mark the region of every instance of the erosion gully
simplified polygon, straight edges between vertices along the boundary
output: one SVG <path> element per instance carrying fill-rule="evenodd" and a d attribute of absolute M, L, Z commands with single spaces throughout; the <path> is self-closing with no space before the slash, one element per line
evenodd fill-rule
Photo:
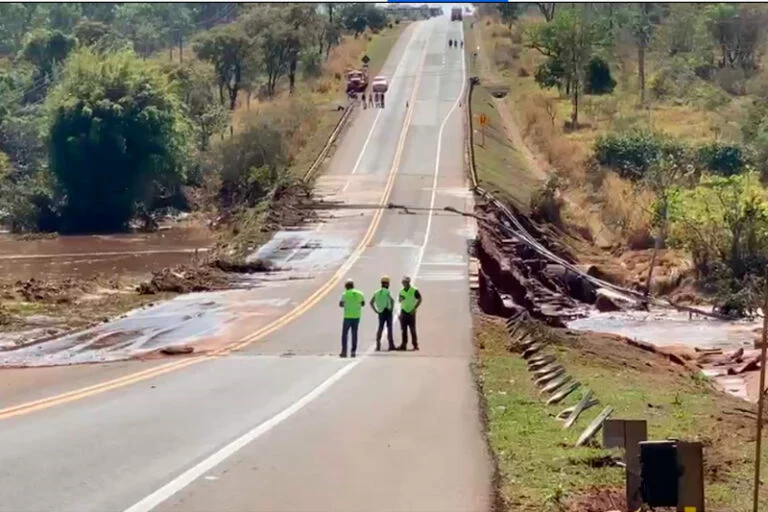
<path fill-rule="evenodd" d="M 628 342 L 650 351 L 664 354 L 673 361 L 710 377 L 718 387 L 742 399 L 756 401 L 759 385 L 757 381 L 759 351 L 753 347 L 762 330 L 759 321 L 727 321 L 671 308 L 653 307 L 646 309 L 634 299 L 594 285 L 588 277 L 594 269 L 578 265 L 576 258 L 546 226 L 540 226 L 515 209 L 513 214 L 530 236 L 560 258 L 576 268 L 584 268 L 585 273 L 575 273 L 543 256 L 520 237 L 504 228 L 507 213 L 501 211 L 492 204 L 478 204 L 477 214 L 487 222 L 481 222 L 473 252 L 479 263 L 478 283 L 480 308 L 486 313 L 507 318 L 525 311 L 533 317 L 554 327 L 614 334 L 627 338 Z"/>

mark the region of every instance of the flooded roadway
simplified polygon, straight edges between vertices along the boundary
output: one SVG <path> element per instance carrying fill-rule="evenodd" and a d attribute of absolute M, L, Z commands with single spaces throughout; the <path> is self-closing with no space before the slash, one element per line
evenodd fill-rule
<path fill-rule="evenodd" d="M 98 275 L 141 277 L 148 275 L 154 270 L 192 261 L 195 252 L 205 252 L 214 244 L 214 234 L 207 228 L 189 223 L 179 223 L 152 233 L 132 233 L 101 235 L 63 236 L 25 240 L 11 234 L 0 234 L 0 274 L 7 280 L 26 280 L 32 278 L 41 280 L 73 278 L 88 279 Z"/>

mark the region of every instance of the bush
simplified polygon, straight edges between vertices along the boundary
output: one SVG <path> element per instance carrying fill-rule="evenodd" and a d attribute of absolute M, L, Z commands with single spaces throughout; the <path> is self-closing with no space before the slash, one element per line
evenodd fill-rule
<path fill-rule="evenodd" d="M 316 78 L 322 75 L 322 58 L 318 52 L 311 51 L 302 54 L 301 63 L 301 70 L 305 78 Z"/>
<path fill-rule="evenodd" d="M 649 167 L 662 156 L 673 156 L 679 161 L 685 161 L 688 149 L 682 142 L 659 133 L 654 133 L 643 130 L 634 130 L 623 134 L 613 133 L 599 137 L 594 146 L 594 156 L 599 164 L 613 169 L 622 177 L 632 179 L 640 179 L 644 177 Z"/>
<path fill-rule="evenodd" d="M 67 200 L 63 213 L 66 229 L 73 231 L 112 231 L 126 228 L 139 204 L 149 205 L 153 198 L 149 193 L 159 183 L 170 185 L 184 181 L 191 130 L 178 97 L 172 92 L 167 76 L 157 67 L 127 51 L 101 55 L 84 47 L 68 59 L 62 79 L 47 99 L 50 121 L 50 168 L 65 192 Z"/>
<path fill-rule="evenodd" d="M 531 209 L 533 217 L 537 220 L 554 224 L 559 225 L 562 219 L 562 210 L 564 202 L 559 193 L 559 181 L 556 175 L 551 175 L 542 188 L 536 191 L 531 198 Z"/>
<path fill-rule="evenodd" d="M 590 61 L 587 67 L 587 80 L 585 86 L 585 93 L 596 95 L 612 93 L 616 85 L 616 81 L 612 78 L 609 65 L 606 61 L 598 57 L 593 57 Z"/>
<path fill-rule="evenodd" d="M 699 167 L 705 169 L 722 176 L 731 176 L 740 173 L 748 163 L 747 158 L 742 148 L 737 145 L 718 142 L 713 142 L 699 147 L 696 152 L 696 158 Z"/>

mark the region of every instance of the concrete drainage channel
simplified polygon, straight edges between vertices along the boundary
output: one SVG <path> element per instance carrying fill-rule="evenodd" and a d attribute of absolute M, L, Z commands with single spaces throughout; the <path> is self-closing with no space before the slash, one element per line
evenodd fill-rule
<path fill-rule="evenodd" d="M 547 343 L 530 328 L 531 318 L 526 311 L 506 320 L 506 328 L 510 344 L 521 348 L 521 357 L 526 360 L 531 377 L 539 391 L 539 396 L 546 406 L 557 405 L 573 393 L 582 387 L 582 383 L 574 379 L 558 361 L 555 355 L 546 353 Z M 557 414 L 556 418 L 564 423 L 564 429 L 570 429 L 582 413 L 600 403 L 592 390 L 585 389 L 580 400 L 576 405 L 565 408 Z M 606 406 L 594 419 L 580 435 L 574 446 L 578 447 L 587 445 L 602 428 L 604 423 L 613 413 L 612 406 Z"/>

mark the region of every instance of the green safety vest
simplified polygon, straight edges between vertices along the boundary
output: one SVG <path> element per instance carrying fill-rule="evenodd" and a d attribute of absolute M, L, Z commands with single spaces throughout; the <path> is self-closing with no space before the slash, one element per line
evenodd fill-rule
<path fill-rule="evenodd" d="M 374 297 L 374 303 L 377 311 L 382 312 L 392 309 L 392 298 L 389 289 L 382 287 L 375 292 Z"/>
<path fill-rule="evenodd" d="M 412 313 L 416 306 L 417 301 L 416 297 L 416 293 L 417 289 L 412 285 L 408 290 L 402 289 L 399 294 L 401 301 L 401 310 L 406 313 Z"/>
<path fill-rule="evenodd" d="M 364 295 L 358 289 L 352 289 L 350 290 L 346 290 L 343 294 L 342 299 L 344 306 L 344 319 L 360 319 L 364 303 Z"/>

